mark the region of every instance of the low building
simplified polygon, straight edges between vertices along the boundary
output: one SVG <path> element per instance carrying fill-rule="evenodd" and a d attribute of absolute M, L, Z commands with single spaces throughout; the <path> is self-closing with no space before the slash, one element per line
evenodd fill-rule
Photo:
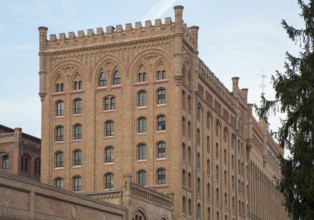
<path fill-rule="evenodd" d="M 40 180 L 40 169 L 41 159 L 40 155 L 41 151 L 41 139 L 25 133 L 23 133 L 21 128 L 17 128 L 13 129 L 0 124 L 0 159 L 1 167 L 0 171 L 15 174 L 21 176 L 29 177 L 36 180 Z"/>

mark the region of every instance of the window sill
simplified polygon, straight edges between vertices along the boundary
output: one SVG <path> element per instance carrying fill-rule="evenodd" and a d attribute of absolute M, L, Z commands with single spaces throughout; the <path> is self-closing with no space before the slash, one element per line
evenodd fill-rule
<path fill-rule="evenodd" d="M 64 167 L 55 167 L 54 170 L 64 170 Z"/>
<path fill-rule="evenodd" d="M 158 81 L 158 79 L 154 81 L 154 84 L 165 83 L 169 82 L 168 81 L 168 79 L 159 79 Z"/>
<path fill-rule="evenodd" d="M 159 130 L 161 131 L 156 131 L 156 133 L 166 133 L 166 130 Z"/>
<path fill-rule="evenodd" d="M 63 92 L 56 92 L 52 93 L 52 96 L 65 95 L 67 93 Z"/>
<path fill-rule="evenodd" d="M 73 142 L 78 142 L 82 141 L 82 139 L 73 139 Z"/>
<path fill-rule="evenodd" d="M 155 160 L 160 161 L 165 161 L 166 159 L 166 157 L 161 157 L 163 158 L 158 158 Z"/>
<path fill-rule="evenodd" d="M 106 86 L 99 86 L 99 88 L 98 86 L 96 90 L 101 90 L 99 91 L 103 90 L 107 90 L 108 87 Z"/>
<path fill-rule="evenodd" d="M 65 142 L 63 141 L 55 141 L 55 144 L 63 144 Z"/>
<path fill-rule="evenodd" d="M 137 135 L 146 135 L 148 133 L 146 132 L 138 132 Z"/>
<path fill-rule="evenodd" d="M 82 93 L 85 91 L 81 89 L 77 89 L 79 90 L 73 90 L 69 93 L 73 94 Z"/>
<path fill-rule="evenodd" d="M 138 82 L 134 83 L 134 86 L 141 86 L 150 84 L 146 81 L 142 81 L 144 82 Z"/>
<path fill-rule="evenodd" d="M 56 115 L 55 118 L 58 119 L 60 118 L 64 118 L 64 115 Z"/>
<path fill-rule="evenodd" d="M 162 107 L 166 106 L 166 103 L 162 103 L 160 104 L 156 104 L 156 107 Z"/>
<path fill-rule="evenodd" d="M 147 109 L 147 105 L 143 106 L 137 106 L 137 109 Z"/>
<path fill-rule="evenodd" d="M 74 169 L 81 168 L 83 166 L 81 165 L 73 165 L 72 168 Z"/>
<path fill-rule="evenodd" d="M 114 109 L 110 109 L 106 110 L 103 110 L 103 112 L 108 113 L 110 112 L 114 112 L 116 110 Z"/>
<path fill-rule="evenodd" d="M 105 166 L 109 166 L 114 165 L 114 162 L 108 162 L 104 163 Z"/>
<path fill-rule="evenodd" d="M 73 116 L 75 117 L 82 116 L 82 113 L 74 113 Z"/>
<path fill-rule="evenodd" d="M 147 160 L 146 159 L 142 159 L 140 160 L 135 161 L 139 163 L 147 162 Z"/>
<path fill-rule="evenodd" d="M 110 139 L 114 138 L 114 136 L 105 136 L 104 139 Z"/>

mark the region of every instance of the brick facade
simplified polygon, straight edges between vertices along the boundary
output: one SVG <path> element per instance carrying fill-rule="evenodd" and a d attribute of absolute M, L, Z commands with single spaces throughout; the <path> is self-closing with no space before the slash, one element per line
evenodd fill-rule
<path fill-rule="evenodd" d="M 209 69 L 198 56 L 198 26 L 188 27 L 182 19 L 183 6 L 175 6 L 175 20 L 166 17 L 164 24 L 159 18 L 153 23 L 147 20 L 143 26 L 139 21 L 133 26 L 129 24 L 114 27 L 90 29 L 86 33 L 82 32 L 47 36 L 48 27 L 39 27 L 40 45 L 40 68 L 39 72 L 40 84 L 39 94 L 42 102 L 42 155 L 42 182 L 76 191 L 80 193 L 105 192 L 112 190 L 123 190 L 125 183 L 123 175 L 129 175 L 135 183 L 173 196 L 173 209 L 171 219 L 246 219 L 250 216 L 255 219 L 287 219 L 283 206 L 277 205 L 282 201 L 270 179 L 274 176 L 280 179 L 279 167 L 275 157 L 284 153 L 272 139 L 262 121 L 258 124 L 252 115 L 252 105 L 247 103 L 248 89 L 239 89 L 239 77 L 232 78 L 233 88 L 231 93 Z M 130 217 L 143 214 L 143 219 L 150 219 L 151 212 L 145 211 L 145 207 L 137 206 Z M 258 207 L 262 204 L 265 208 L 270 200 L 275 202 L 278 214 L 267 214 L 269 209 Z M 169 216 L 160 214 L 159 219 L 170 220 Z M 264 181 L 259 181 L 261 174 Z"/>

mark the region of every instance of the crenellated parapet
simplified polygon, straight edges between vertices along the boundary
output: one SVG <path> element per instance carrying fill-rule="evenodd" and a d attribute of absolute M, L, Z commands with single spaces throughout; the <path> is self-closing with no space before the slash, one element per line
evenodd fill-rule
<path fill-rule="evenodd" d="M 148 20 L 143 23 L 141 22 L 135 22 L 135 24 L 128 23 L 124 25 L 119 24 L 115 26 L 107 26 L 106 28 L 100 27 L 96 28 L 96 30 L 92 29 L 88 29 L 87 31 L 79 30 L 77 33 L 73 32 L 54 34 L 47 35 L 48 28 L 44 27 L 39 27 L 40 37 L 40 45 L 41 51 L 49 52 L 67 49 L 84 48 L 96 46 L 98 48 L 104 45 L 108 45 L 123 44 L 133 42 L 142 42 L 168 38 L 173 37 L 179 32 L 181 32 L 186 42 L 192 46 L 197 48 L 198 27 L 194 26 L 189 28 L 183 21 L 182 14 L 183 6 L 175 6 L 175 21 L 170 17 L 165 18 L 165 20 L 157 19 L 154 21 Z"/>

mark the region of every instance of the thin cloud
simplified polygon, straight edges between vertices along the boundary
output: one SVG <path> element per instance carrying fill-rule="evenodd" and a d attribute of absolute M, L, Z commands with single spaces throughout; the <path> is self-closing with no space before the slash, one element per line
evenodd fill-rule
<path fill-rule="evenodd" d="M 150 20 L 154 18 L 158 18 L 162 17 L 165 12 L 169 9 L 175 5 L 176 1 L 177 0 L 162 0 L 156 4 L 147 14 L 142 20 L 143 21 Z"/>

